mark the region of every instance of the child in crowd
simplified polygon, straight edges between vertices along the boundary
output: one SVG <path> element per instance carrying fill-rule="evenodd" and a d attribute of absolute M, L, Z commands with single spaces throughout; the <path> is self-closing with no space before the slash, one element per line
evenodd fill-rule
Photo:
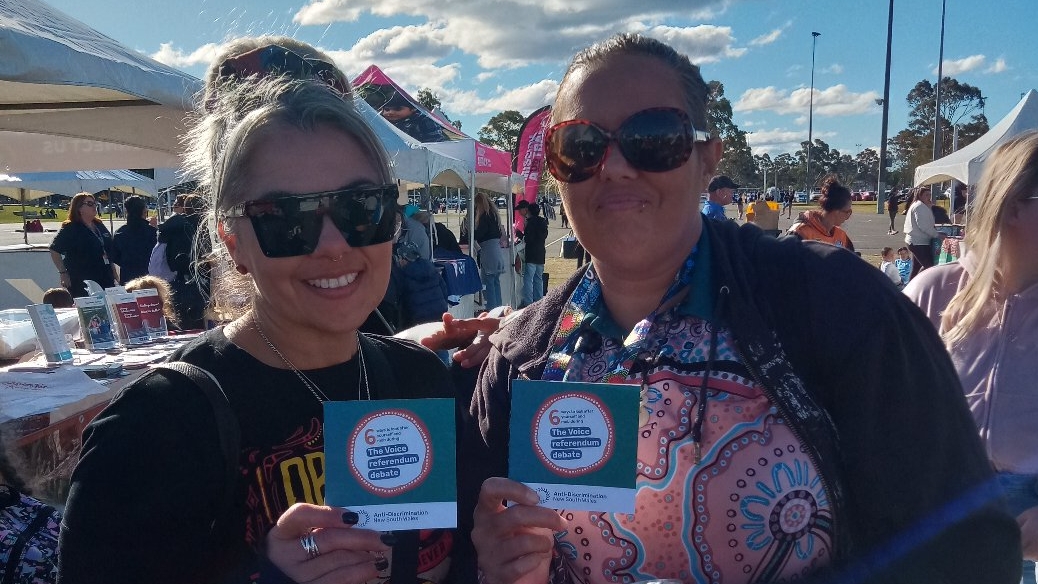
<path fill-rule="evenodd" d="M 895 264 L 894 250 L 890 247 L 884 247 L 881 252 L 881 256 L 882 260 L 880 268 L 883 273 L 887 276 L 898 289 L 902 289 L 904 285 L 901 275 L 898 268 Z"/>
<path fill-rule="evenodd" d="M 43 304 L 50 304 L 54 308 L 71 308 L 75 307 L 73 298 L 69 290 L 63 287 L 49 288 L 44 294 L 42 300 Z"/>
<path fill-rule="evenodd" d="M 897 250 L 899 258 L 893 261 L 898 271 L 901 279 L 902 287 L 907 284 L 910 278 L 912 267 L 912 261 L 910 252 L 906 246 L 902 246 Z"/>

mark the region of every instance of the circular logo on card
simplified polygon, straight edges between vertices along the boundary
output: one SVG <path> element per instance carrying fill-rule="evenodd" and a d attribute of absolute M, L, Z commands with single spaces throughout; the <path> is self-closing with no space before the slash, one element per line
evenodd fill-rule
<path fill-rule="evenodd" d="M 605 405 L 594 395 L 578 392 L 573 392 L 553 396 L 543 403 L 534 417 L 532 428 L 533 446 L 537 455 L 550 470 L 562 476 L 580 476 L 598 470 L 611 458 L 615 445 L 615 434 L 611 415 Z"/>
<path fill-rule="evenodd" d="M 428 429 L 413 413 L 405 410 L 387 410 L 371 414 L 361 419 L 347 443 L 347 458 L 351 471 L 364 489 L 371 493 L 386 497 L 398 495 L 419 486 L 429 475 L 432 460 L 431 439 Z"/>

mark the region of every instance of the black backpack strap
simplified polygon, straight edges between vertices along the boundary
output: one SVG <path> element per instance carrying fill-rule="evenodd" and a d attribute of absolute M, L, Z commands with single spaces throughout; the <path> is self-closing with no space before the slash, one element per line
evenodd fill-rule
<path fill-rule="evenodd" d="M 225 462 L 224 483 L 224 512 L 229 514 L 234 507 L 235 488 L 238 474 L 238 462 L 240 446 L 240 427 L 238 419 L 231 408 L 229 400 L 216 378 L 205 369 L 185 362 L 178 361 L 159 364 L 155 368 L 174 371 L 186 377 L 200 389 L 210 403 L 215 418 L 221 451 Z M 214 522 L 213 527 L 215 531 L 219 517 Z"/>
<path fill-rule="evenodd" d="M 368 371 L 368 380 L 370 395 L 373 400 L 402 398 L 404 393 L 397 383 L 380 341 L 362 333 L 359 336 L 359 350 L 363 352 L 363 359 Z M 409 584 L 418 582 L 417 570 L 418 562 L 419 534 L 417 530 L 400 530 L 393 532 L 398 540 L 393 550 L 391 571 L 393 583 Z"/>

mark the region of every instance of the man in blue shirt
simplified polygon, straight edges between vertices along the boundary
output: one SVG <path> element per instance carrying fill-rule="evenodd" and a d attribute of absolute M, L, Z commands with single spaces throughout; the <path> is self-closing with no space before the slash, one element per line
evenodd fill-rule
<path fill-rule="evenodd" d="M 708 186 L 708 200 L 704 202 L 701 211 L 707 218 L 718 220 L 726 220 L 725 210 L 725 206 L 732 202 L 734 189 L 740 188 L 737 184 L 728 177 L 723 175 L 717 175 L 711 180 Z"/>

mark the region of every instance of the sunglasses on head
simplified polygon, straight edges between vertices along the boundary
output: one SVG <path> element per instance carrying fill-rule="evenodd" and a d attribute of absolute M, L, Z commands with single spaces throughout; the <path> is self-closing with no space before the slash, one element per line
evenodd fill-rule
<path fill-rule="evenodd" d="M 304 57 L 286 48 L 276 45 L 269 45 L 227 59 L 220 65 L 219 78 L 240 80 L 254 75 L 262 78 L 271 75 L 282 75 L 298 79 L 315 79 L 323 81 L 341 93 L 350 95 L 350 85 L 341 72 L 334 64 L 318 59 Z"/>
<path fill-rule="evenodd" d="M 705 142 L 711 139 L 708 132 L 696 130 L 687 114 L 678 108 L 660 108 L 642 110 L 628 117 L 615 132 L 609 132 L 591 121 L 579 119 L 568 120 L 557 124 L 548 129 L 545 138 L 546 159 L 549 172 L 560 182 L 575 183 L 589 179 L 600 171 L 606 158 L 610 143 L 615 141 L 625 159 L 636 169 L 648 172 L 665 172 L 678 168 L 690 158 L 694 142 Z"/>
<path fill-rule="evenodd" d="M 266 257 L 279 258 L 312 254 L 317 248 L 326 215 L 351 247 L 361 247 L 389 242 L 395 237 L 395 209 L 398 192 L 396 184 L 379 186 L 369 186 L 306 194 L 281 196 L 247 202 L 234 206 L 222 214 L 225 218 L 248 217 L 251 222 L 261 249 Z"/>

